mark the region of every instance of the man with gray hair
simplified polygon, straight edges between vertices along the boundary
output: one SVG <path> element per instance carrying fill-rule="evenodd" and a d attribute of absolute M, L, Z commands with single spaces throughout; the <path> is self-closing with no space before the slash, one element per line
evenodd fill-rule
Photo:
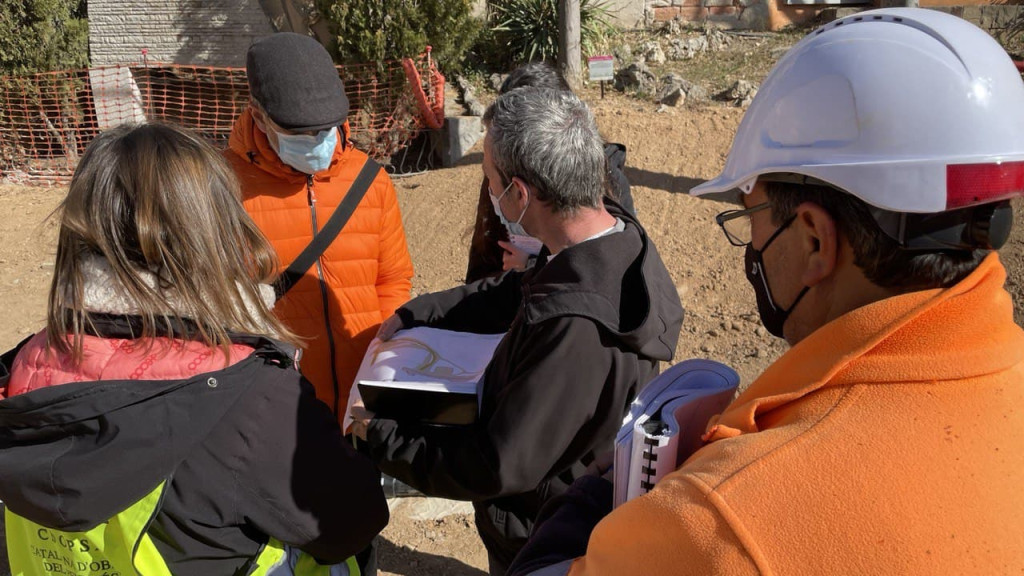
<path fill-rule="evenodd" d="M 523 544 L 544 501 L 562 493 L 596 456 L 610 446 L 630 401 L 674 354 L 683 315 L 677 291 L 652 242 L 633 216 L 602 200 L 607 172 L 602 141 L 589 108 L 570 92 L 525 87 L 502 95 L 483 117 L 487 128 L 483 164 L 496 212 L 544 244 L 535 267 L 413 299 L 384 323 L 378 336 L 388 340 L 398 329 L 424 325 L 467 332 L 506 333 L 484 373 L 479 392 L 479 417 L 475 424 L 460 428 L 430 426 L 416 421 L 358 417 L 352 431 L 367 441 L 369 453 L 383 471 L 429 495 L 474 501 L 477 526 L 489 554 L 491 574 L 502 574 Z"/>

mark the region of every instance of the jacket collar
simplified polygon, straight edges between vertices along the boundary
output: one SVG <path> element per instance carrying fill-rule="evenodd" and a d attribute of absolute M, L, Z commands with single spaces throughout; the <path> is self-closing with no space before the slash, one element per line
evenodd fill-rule
<path fill-rule="evenodd" d="M 1003 289 L 1006 273 L 996 253 L 992 253 L 964 280 L 950 288 L 919 291 L 888 298 L 854 310 L 820 328 L 791 349 L 774 363 L 741 394 L 709 427 L 705 439 L 710 441 L 759 431 L 758 417 L 781 406 L 794 402 L 822 388 L 858 384 L 880 384 L 964 379 L 1001 371 L 1024 361 L 1024 333 L 1013 321 L 1013 305 L 1010 295 Z"/>
<path fill-rule="evenodd" d="M 139 311 L 135 303 L 124 293 L 107 260 L 98 256 L 88 255 L 83 257 L 81 268 L 83 279 L 83 308 L 89 312 L 120 315 L 137 315 Z M 184 307 L 179 303 L 174 290 L 164 288 L 161 292 L 167 307 L 160 312 L 173 316 L 180 314 Z M 275 302 L 275 295 L 273 287 L 262 283 L 259 288 L 261 298 L 268 309 L 273 309 Z M 159 283 L 155 274 L 146 270 L 138 270 L 135 274 L 151 289 L 156 290 Z M 248 300 L 244 291 L 240 291 L 244 300 L 242 304 L 252 316 L 257 314 L 255 304 Z"/>
<path fill-rule="evenodd" d="M 306 180 L 307 176 L 281 161 L 272 147 L 265 133 L 257 127 L 248 107 L 240 115 L 234 124 L 228 145 L 231 150 L 263 171 L 277 178 L 289 181 L 302 182 Z M 341 136 L 330 166 L 325 170 L 314 175 L 315 179 L 327 179 L 336 176 L 341 170 L 341 158 L 353 145 L 350 139 L 351 131 L 348 121 L 339 126 Z"/>

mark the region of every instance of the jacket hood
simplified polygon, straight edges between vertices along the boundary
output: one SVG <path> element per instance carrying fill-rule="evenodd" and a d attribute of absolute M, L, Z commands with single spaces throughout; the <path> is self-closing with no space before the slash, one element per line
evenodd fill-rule
<path fill-rule="evenodd" d="M 229 138 L 228 148 L 237 155 L 271 175 L 282 180 L 300 182 L 306 181 L 307 175 L 282 162 L 272 147 L 265 133 L 257 127 L 250 110 L 246 108 L 236 120 Z M 330 165 L 326 170 L 316 173 L 313 178 L 320 179 L 335 177 L 341 170 L 340 158 L 354 146 L 350 140 L 350 124 L 346 121 L 337 127 L 342 132 Z"/>
<path fill-rule="evenodd" d="M 0 498 L 12 511 L 39 524 L 67 531 L 86 531 L 107 520 L 151 492 L 160 482 L 171 478 L 176 468 L 206 436 L 257 378 L 266 363 L 290 365 L 292 352 L 286 345 L 258 336 L 232 335 L 233 341 L 255 347 L 253 355 L 227 368 L 181 380 L 130 380 L 79 382 L 38 389 L 0 401 Z M 132 329 L 129 323 L 93 320 L 110 330 L 110 337 L 128 337 Z M 9 375 L 6 369 L 0 371 L 0 386 L 4 386 Z M 15 355 L 4 355 L 6 365 Z"/>
<path fill-rule="evenodd" d="M 525 319 L 530 324 L 561 316 L 583 316 L 599 323 L 628 348 L 642 356 L 663 361 L 672 360 L 684 315 L 677 290 L 654 245 L 636 219 L 614 201 L 604 198 L 605 206 L 610 214 L 625 222 L 625 230 L 569 247 L 557 255 L 557 266 L 545 261 L 526 273 L 524 280 Z M 541 259 L 548 254 L 546 247 L 541 254 Z"/>

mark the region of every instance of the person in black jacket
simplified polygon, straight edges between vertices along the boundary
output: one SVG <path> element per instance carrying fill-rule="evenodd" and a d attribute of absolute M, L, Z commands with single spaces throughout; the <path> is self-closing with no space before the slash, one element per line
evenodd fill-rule
<path fill-rule="evenodd" d="M 480 384 L 480 410 L 477 422 L 467 427 L 438 427 L 412 422 L 358 416 L 352 431 L 367 441 L 368 451 L 382 471 L 430 495 L 474 501 L 477 527 L 489 554 L 491 574 L 502 574 L 526 539 L 542 503 L 564 491 L 596 455 L 609 450 L 629 402 L 673 355 L 684 315 L 677 291 L 651 240 L 633 216 L 603 195 L 605 180 L 603 145 L 590 110 L 573 93 L 529 87 L 503 94 L 485 115 L 484 169 L 492 186 L 490 193 L 502 215 L 544 243 L 535 267 L 416 298 L 383 323 L 379 337 L 387 341 L 401 327 L 428 326 L 477 333 L 507 333 L 500 342 Z"/>
<path fill-rule="evenodd" d="M 486 175 L 481 184 L 472 238 L 469 251 L 465 282 L 469 283 L 486 277 L 499 275 L 509 269 L 524 269 L 532 258 L 519 248 L 511 244 L 508 230 L 494 210 L 490 199 L 488 179 Z M 499 89 L 499 95 L 517 88 L 529 86 L 571 92 L 571 88 L 558 70 L 546 62 L 534 62 L 521 66 L 510 73 Z M 606 196 L 614 200 L 635 217 L 635 211 L 629 183 L 623 171 L 626 160 L 626 146 L 616 143 L 605 143 L 604 150 L 608 179 L 605 189 Z"/>
<path fill-rule="evenodd" d="M 276 264 L 273 249 L 244 211 L 234 175 L 219 152 L 196 136 L 171 126 L 152 124 L 114 127 L 98 136 L 84 153 L 60 210 L 59 239 L 45 329 L 0 358 L 0 496 L 7 508 L 6 531 L 12 570 L 16 574 L 87 572 L 212 575 L 261 573 L 274 564 L 292 575 L 291 561 L 304 554 L 295 575 L 317 570 L 311 559 L 346 566 L 388 522 L 388 510 L 375 466 L 344 440 L 336 418 L 297 369 L 295 338 L 271 311 Z"/>

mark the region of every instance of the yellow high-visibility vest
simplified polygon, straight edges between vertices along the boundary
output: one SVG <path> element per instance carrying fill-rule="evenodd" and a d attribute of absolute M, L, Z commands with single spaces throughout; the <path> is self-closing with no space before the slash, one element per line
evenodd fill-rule
<path fill-rule="evenodd" d="M 109 520 L 85 532 L 68 532 L 43 526 L 5 509 L 5 521 L 10 567 L 13 576 L 173 576 L 147 532 L 158 511 L 167 485 L 166 480 L 146 496 Z M 318 564 L 313 558 L 271 538 L 250 563 L 245 574 L 253 576 L 359 576 L 360 572 L 354 558 L 350 558 L 344 563 L 331 566 Z"/>

